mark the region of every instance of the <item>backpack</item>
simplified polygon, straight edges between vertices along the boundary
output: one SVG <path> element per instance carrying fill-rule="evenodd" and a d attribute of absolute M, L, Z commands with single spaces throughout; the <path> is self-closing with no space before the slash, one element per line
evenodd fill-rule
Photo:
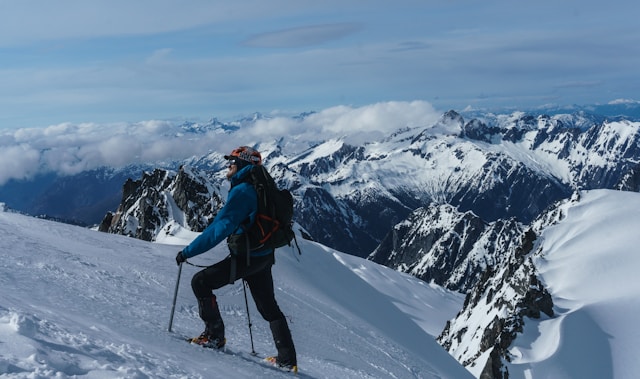
<path fill-rule="evenodd" d="M 258 207 L 255 221 L 251 227 L 246 231 L 245 235 L 232 235 L 227 240 L 230 250 L 236 253 L 240 253 L 280 248 L 286 245 L 291 246 L 291 242 L 295 237 L 293 229 L 293 197 L 290 191 L 286 189 L 279 189 L 265 167 L 261 165 L 255 165 L 250 171 L 245 180 L 253 186 L 256 191 L 258 200 Z M 249 248 L 247 252 L 247 243 Z M 299 255 L 300 250 L 298 246 Z"/>

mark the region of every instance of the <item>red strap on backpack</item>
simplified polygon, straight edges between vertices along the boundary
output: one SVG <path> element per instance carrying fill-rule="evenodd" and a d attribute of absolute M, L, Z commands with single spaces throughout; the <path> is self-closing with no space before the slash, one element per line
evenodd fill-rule
<path fill-rule="evenodd" d="M 263 214 L 257 214 L 255 223 L 258 227 L 262 236 L 263 236 L 259 241 L 261 244 L 267 241 L 272 235 L 275 232 L 280 228 L 280 222 L 276 219 Z M 266 221 L 274 225 L 269 231 L 265 231 L 265 229 L 262 224 L 261 220 Z"/>

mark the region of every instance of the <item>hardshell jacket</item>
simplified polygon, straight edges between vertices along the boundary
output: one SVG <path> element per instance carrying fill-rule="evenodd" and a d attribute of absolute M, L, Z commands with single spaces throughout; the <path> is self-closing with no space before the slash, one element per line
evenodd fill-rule
<path fill-rule="evenodd" d="M 244 177 L 244 181 L 250 183 L 254 188 L 257 194 L 257 213 L 254 220 L 248 220 L 242 225 L 246 233 L 240 234 L 233 234 L 226 240 L 232 253 L 255 255 L 256 251 L 272 250 L 287 245 L 291 246 L 291 242 L 295 237 L 293 230 L 293 197 L 290 191 L 286 189 L 280 189 L 264 166 L 258 165 L 252 167 L 250 173 Z"/>
<path fill-rule="evenodd" d="M 244 182 L 245 177 L 250 171 L 253 166 L 245 166 L 230 178 L 231 186 L 225 206 L 218 212 L 213 221 L 205 230 L 186 247 L 182 251 L 184 258 L 190 258 L 199 255 L 211 249 L 217 245 L 230 235 L 235 234 L 241 234 L 245 232 L 242 227 L 243 223 L 251 225 L 255 220 L 257 209 L 257 195 L 255 190 L 251 184 Z M 252 252 L 253 256 L 265 255 L 270 253 L 272 249 L 267 250 Z"/>

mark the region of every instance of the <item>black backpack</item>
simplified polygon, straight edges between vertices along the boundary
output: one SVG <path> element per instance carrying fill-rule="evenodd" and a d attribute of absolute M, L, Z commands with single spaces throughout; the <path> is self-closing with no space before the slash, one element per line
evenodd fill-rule
<path fill-rule="evenodd" d="M 286 189 L 279 189 L 273 179 L 264 166 L 258 165 L 252 168 L 245 180 L 252 185 L 256 191 L 258 200 L 258 208 L 255 222 L 244 235 L 232 235 L 227 240 L 230 250 L 238 255 L 247 252 L 278 248 L 286 245 L 291 246 L 291 242 L 295 237 L 293 229 L 293 198 L 291 192 Z"/>

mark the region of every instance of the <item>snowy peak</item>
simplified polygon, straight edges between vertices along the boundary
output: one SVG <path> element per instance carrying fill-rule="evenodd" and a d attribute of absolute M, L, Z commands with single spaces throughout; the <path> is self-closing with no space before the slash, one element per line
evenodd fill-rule
<path fill-rule="evenodd" d="M 290 163 L 300 175 L 314 182 L 318 182 L 320 178 L 328 178 L 331 180 L 330 184 L 339 184 L 343 181 L 352 178 L 350 170 L 343 170 L 340 166 L 348 166 L 354 163 L 354 161 L 360 161 L 364 159 L 363 153 L 364 148 L 352 146 L 339 139 L 334 139 L 325 142 L 309 150 L 295 158 Z"/>
<path fill-rule="evenodd" d="M 507 350 L 522 330 L 526 318 L 540 318 L 542 313 L 550 317 L 554 315 L 552 298 L 537 276 L 537 270 L 528 256 L 532 251 L 536 237 L 535 233 L 529 230 L 521 235 L 520 246 L 509 252 L 498 263 L 487 268 L 475 287 L 468 293 L 462 309 L 453 321 L 448 322 L 438 341 L 460 362 L 478 377 L 496 378 L 506 378 L 502 362 L 508 355 Z"/>
<path fill-rule="evenodd" d="M 296 221 L 318 241 L 328 246 L 360 256 L 366 256 L 373 252 L 393 226 L 406 218 L 414 210 L 433 203 L 449 204 L 463 212 L 470 211 L 487 223 L 514 218 L 523 223 L 529 222 L 556 201 L 569 196 L 575 189 L 620 188 L 623 178 L 633 187 L 633 173 L 638 167 L 640 123 L 627 121 L 592 123 L 587 126 L 584 115 L 535 115 L 519 112 L 506 115 L 487 115 L 466 121 L 456 111 L 448 111 L 430 125 L 403 127 L 390 135 L 359 144 L 351 137 L 333 137 L 301 150 L 290 150 L 297 136 L 276 136 L 275 141 L 266 141 L 256 146 L 262 151 L 265 163 L 278 183 L 292 190 L 296 201 Z M 225 166 L 221 153 L 212 153 L 204 157 L 190 159 L 187 164 L 195 168 L 217 171 Z M 214 187 L 224 187 L 224 178 L 214 172 L 210 177 Z"/>
<path fill-rule="evenodd" d="M 223 204 L 220 189 L 212 184 L 211 178 L 201 171 L 187 166 L 181 166 L 177 173 L 167 170 L 157 169 L 152 172 L 145 172 L 140 180 L 135 181 L 130 179 L 124 184 L 122 201 L 116 212 L 107 214 L 99 227 L 100 231 L 125 235 L 148 241 L 155 241 L 160 234 L 174 233 L 173 227 L 184 228 L 190 231 L 201 232 L 211 221 Z"/>
<path fill-rule="evenodd" d="M 487 270 L 503 261 L 508 254 L 519 248 L 518 236 L 523 233 L 523 226 L 512 219 L 506 221 L 500 220 L 488 224 L 471 212 L 460 212 L 449 204 L 439 205 L 433 204 L 428 207 L 415 210 L 406 220 L 394 226 L 391 232 L 386 236 L 378 247 L 368 258 L 373 261 L 417 277 L 427 282 L 433 282 L 447 288 L 465 293 L 474 287 Z"/>
<path fill-rule="evenodd" d="M 238 131 L 243 127 L 251 124 L 257 121 L 266 119 L 266 117 L 259 113 L 253 113 L 255 114 L 230 122 L 224 122 L 215 117 L 206 122 L 202 123 L 200 122 L 186 121 L 179 126 L 182 134 L 189 135 L 196 135 L 209 133 L 218 134 L 230 134 Z"/>

